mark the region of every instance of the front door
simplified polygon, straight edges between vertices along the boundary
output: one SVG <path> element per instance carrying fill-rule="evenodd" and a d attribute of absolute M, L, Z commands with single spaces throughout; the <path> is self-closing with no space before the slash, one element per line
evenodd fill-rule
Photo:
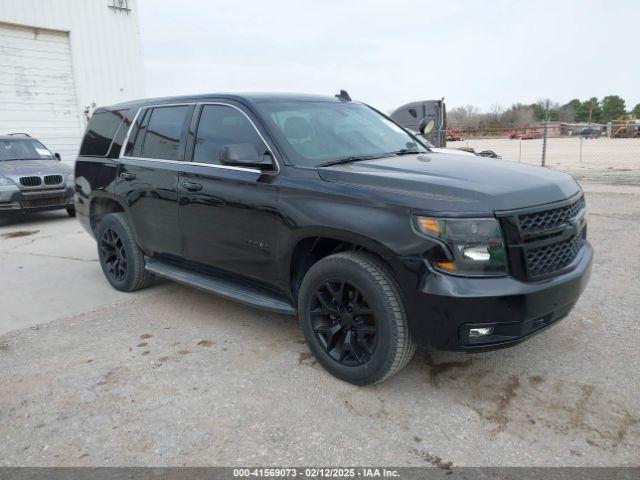
<path fill-rule="evenodd" d="M 253 144 L 258 152 L 263 153 L 271 150 L 248 115 L 237 106 L 226 104 L 206 104 L 198 107 L 192 124 L 193 140 L 189 154 L 192 161 L 184 164 L 179 181 L 179 212 L 182 235 L 183 254 L 186 260 L 272 284 L 280 283 L 277 277 L 277 229 L 278 219 L 277 206 L 278 196 L 277 177 L 273 171 L 262 171 L 256 168 L 233 167 L 220 164 L 220 153 L 224 145 L 249 143 Z"/>
<path fill-rule="evenodd" d="M 180 166 L 183 162 L 187 127 L 194 105 L 175 105 L 173 106 L 161 106 L 143 109 L 139 112 L 123 156 L 120 159 L 116 191 L 126 206 L 128 219 L 134 231 L 138 244 L 147 255 L 168 255 L 179 256 L 182 251 L 178 217 L 178 180 Z"/>

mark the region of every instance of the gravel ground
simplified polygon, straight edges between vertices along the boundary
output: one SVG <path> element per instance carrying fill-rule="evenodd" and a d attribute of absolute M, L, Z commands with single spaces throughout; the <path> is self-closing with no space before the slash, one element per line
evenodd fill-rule
<path fill-rule="evenodd" d="M 0 221 L 0 335 L 0 466 L 47 466 L 316 465 L 511 466 L 515 465 L 626 466 L 640 464 L 640 331 L 638 327 L 640 258 L 636 252 L 640 227 L 640 186 L 627 185 L 623 174 L 605 180 L 583 177 L 589 208 L 589 235 L 597 253 L 591 283 L 572 314 L 553 328 L 512 349 L 474 355 L 420 351 L 404 371 L 380 385 L 358 388 L 327 375 L 312 359 L 294 319 L 251 309 L 180 285 L 159 281 L 147 290 L 127 295 L 111 289 L 101 275 L 93 242 L 65 212 L 41 214 L 22 220 Z"/>

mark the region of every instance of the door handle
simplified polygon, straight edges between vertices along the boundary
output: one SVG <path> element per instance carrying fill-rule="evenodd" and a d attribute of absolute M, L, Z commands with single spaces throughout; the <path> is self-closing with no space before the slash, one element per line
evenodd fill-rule
<path fill-rule="evenodd" d="M 121 178 L 127 181 L 134 180 L 136 177 L 136 175 L 132 173 L 126 172 L 124 172 L 120 174 L 120 176 Z"/>
<path fill-rule="evenodd" d="M 191 191 L 197 191 L 202 190 L 203 186 L 201 184 L 192 182 L 183 182 L 182 185 L 186 190 Z"/>

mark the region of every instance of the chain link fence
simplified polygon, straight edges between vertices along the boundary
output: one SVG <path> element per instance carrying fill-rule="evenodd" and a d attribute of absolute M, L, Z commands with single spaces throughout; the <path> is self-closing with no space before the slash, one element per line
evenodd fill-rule
<path fill-rule="evenodd" d="M 545 161 L 545 166 L 571 172 L 584 170 L 601 171 L 635 171 L 640 173 L 640 123 L 638 124 L 610 124 L 606 126 L 593 126 L 558 124 L 549 124 L 547 134 Z M 472 149 L 476 152 L 491 150 L 502 159 L 534 165 L 543 165 L 544 126 L 520 129 L 489 129 L 449 130 L 447 148 Z"/>

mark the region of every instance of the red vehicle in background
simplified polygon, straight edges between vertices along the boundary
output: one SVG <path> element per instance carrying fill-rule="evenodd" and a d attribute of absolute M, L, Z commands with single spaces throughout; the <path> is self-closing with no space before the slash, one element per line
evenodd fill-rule
<path fill-rule="evenodd" d="M 464 139 L 464 132 L 460 130 L 457 130 L 447 129 L 447 141 L 463 141 Z"/>
<path fill-rule="evenodd" d="M 510 139 L 515 139 L 528 140 L 542 138 L 541 134 L 537 130 L 531 129 L 525 129 L 525 131 L 521 133 L 516 130 L 507 131 L 506 136 Z"/>

